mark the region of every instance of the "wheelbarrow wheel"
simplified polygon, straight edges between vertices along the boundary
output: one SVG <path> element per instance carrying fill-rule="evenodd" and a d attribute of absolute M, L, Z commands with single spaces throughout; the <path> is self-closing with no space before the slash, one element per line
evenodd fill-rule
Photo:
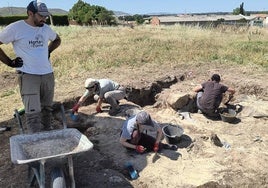
<path fill-rule="evenodd" d="M 62 169 L 58 167 L 55 167 L 51 172 L 51 188 L 66 188 L 66 184 L 64 174 Z"/>

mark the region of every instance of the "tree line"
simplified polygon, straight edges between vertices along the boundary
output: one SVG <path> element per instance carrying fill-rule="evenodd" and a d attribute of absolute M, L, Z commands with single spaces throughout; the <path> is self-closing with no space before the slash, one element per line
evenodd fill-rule
<path fill-rule="evenodd" d="M 109 11 L 105 8 L 100 6 L 92 5 L 91 7 L 91 5 L 87 3 L 82 1 L 83 0 L 78 0 L 78 2 L 77 3 L 73 5 L 72 9 L 70 10 L 68 16 L 69 20 L 73 20 L 77 22 L 79 24 L 89 25 L 100 24 L 111 25 L 116 24 L 114 15 L 112 11 Z"/>
<path fill-rule="evenodd" d="M 69 20 L 71 20 L 75 21 L 79 24 L 88 25 L 92 25 L 96 24 L 101 25 L 116 25 L 116 19 L 114 15 L 113 11 L 110 11 L 105 8 L 101 6 L 93 5 L 91 5 L 81 0 L 77 0 L 79 1 L 75 4 L 74 4 L 68 15 Z M 134 21 L 138 24 L 142 24 L 144 21 L 144 16 L 136 14 L 137 15 L 131 16 L 122 16 L 118 17 L 119 20 L 124 21 Z"/>

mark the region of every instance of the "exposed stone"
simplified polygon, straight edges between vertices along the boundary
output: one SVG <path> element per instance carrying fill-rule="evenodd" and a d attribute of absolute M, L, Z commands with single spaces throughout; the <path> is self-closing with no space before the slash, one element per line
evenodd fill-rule
<path fill-rule="evenodd" d="M 212 133 L 211 136 L 211 138 L 210 138 L 213 144 L 219 147 L 222 147 L 223 145 L 221 141 L 217 135 L 217 134 Z"/>
<path fill-rule="evenodd" d="M 198 109 L 196 105 L 196 93 L 190 93 L 189 95 L 189 99 L 187 104 L 180 109 L 178 109 L 182 112 L 188 112 L 195 113 L 199 110 Z"/>
<path fill-rule="evenodd" d="M 189 94 L 184 94 L 186 93 L 177 92 L 179 93 L 170 93 L 172 94 L 168 95 L 167 102 L 173 109 L 177 111 L 178 110 L 182 108 L 187 105 L 187 104 L 189 100 Z"/>

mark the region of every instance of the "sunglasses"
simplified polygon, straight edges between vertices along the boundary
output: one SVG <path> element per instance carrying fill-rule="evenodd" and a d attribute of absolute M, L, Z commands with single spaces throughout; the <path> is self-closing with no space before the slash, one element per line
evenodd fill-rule
<path fill-rule="evenodd" d="M 90 87 L 84 87 L 87 89 L 93 89 L 95 85 L 94 85 Z"/>
<path fill-rule="evenodd" d="M 48 19 L 49 17 L 50 16 L 45 16 L 38 14 L 40 13 L 34 13 L 37 14 L 40 18 L 44 19 Z"/>

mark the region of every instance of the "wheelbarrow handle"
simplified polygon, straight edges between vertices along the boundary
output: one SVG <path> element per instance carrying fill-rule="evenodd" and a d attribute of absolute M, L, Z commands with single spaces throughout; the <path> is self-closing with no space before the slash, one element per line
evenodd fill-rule
<path fill-rule="evenodd" d="M 15 116 L 17 120 L 20 132 L 20 134 L 24 134 L 24 130 L 22 124 L 21 118 L 17 109 L 15 109 L 14 112 L 15 112 Z"/>
<path fill-rule="evenodd" d="M 65 114 L 65 110 L 63 104 L 61 104 L 61 110 L 63 125 L 64 129 L 68 128 L 67 127 L 67 123 L 65 122 L 67 122 Z"/>

